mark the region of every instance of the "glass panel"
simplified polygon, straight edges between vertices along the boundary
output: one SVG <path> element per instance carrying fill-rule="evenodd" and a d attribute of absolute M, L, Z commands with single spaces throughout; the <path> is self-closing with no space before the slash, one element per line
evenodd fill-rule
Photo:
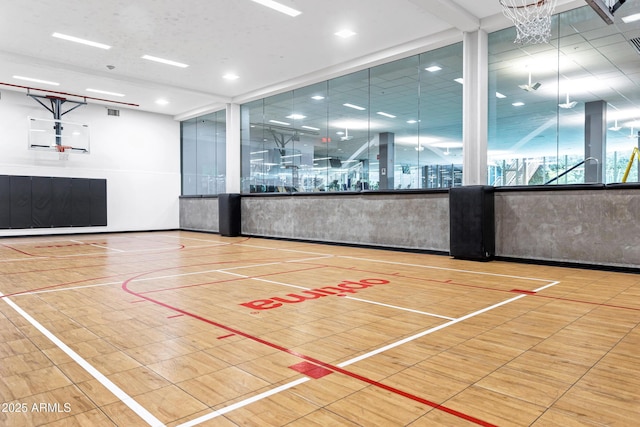
<path fill-rule="evenodd" d="M 323 82 L 295 90 L 293 99 L 294 111 L 297 115 L 293 120 L 298 131 L 299 139 L 296 144 L 299 150 L 295 158 L 291 159 L 293 166 L 297 169 L 298 179 L 296 187 L 299 191 L 320 191 L 326 187 L 328 176 L 327 160 L 328 156 L 328 131 L 327 116 L 328 112 L 327 89 L 327 82 Z"/>
<path fill-rule="evenodd" d="M 320 187 L 320 191 L 343 191 L 354 190 L 359 186 L 365 187 L 370 179 L 372 187 L 378 186 L 378 170 L 371 160 L 376 158 L 370 149 L 371 135 L 369 131 L 369 70 L 362 71 L 328 81 L 328 128 L 325 158 L 316 156 L 316 168 L 325 183 Z M 367 177 L 368 163 L 372 166 Z"/>
<path fill-rule="evenodd" d="M 453 45 L 425 53 L 420 56 L 420 89 L 419 120 L 418 124 L 420 138 L 417 147 L 419 151 L 418 166 L 421 172 L 421 188 L 438 188 L 462 185 L 462 101 L 463 46 L 461 42 Z"/>
<path fill-rule="evenodd" d="M 370 78 L 370 132 L 372 136 L 372 144 L 377 146 L 378 160 L 372 164 L 377 163 L 381 178 L 381 188 L 394 189 L 420 188 L 421 172 L 418 166 L 420 153 L 416 149 L 418 145 L 418 128 L 416 120 L 419 116 L 419 56 L 414 56 L 409 58 L 378 66 L 371 69 Z M 385 185 L 383 173 L 384 168 L 388 171 Z"/>
<path fill-rule="evenodd" d="M 197 193 L 196 185 L 197 169 L 196 161 L 197 157 L 196 140 L 197 119 L 192 119 L 181 122 L 182 166 L 182 195 L 196 195 Z"/>
<path fill-rule="evenodd" d="M 182 195 L 214 195 L 225 191 L 226 161 L 226 112 L 222 111 L 188 120 L 181 123 L 182 154 Z"/>

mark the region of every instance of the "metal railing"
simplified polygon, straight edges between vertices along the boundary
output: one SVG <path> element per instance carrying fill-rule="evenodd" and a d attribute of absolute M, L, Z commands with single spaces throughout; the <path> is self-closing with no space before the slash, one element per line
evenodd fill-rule
<path fill-rule="evenodd" d="M 546 184 L 543 185 L 547 185 L 553 182 L 566 175 L 577 168 L 584 164 L 588 161 L 595 161 L 597 166 L 599 163 L 598 159 L 597 159 L 593 157 L 588 157 L 583 160 L 577 164 L 565 171 L 559 175 L 544 183 Z"/>

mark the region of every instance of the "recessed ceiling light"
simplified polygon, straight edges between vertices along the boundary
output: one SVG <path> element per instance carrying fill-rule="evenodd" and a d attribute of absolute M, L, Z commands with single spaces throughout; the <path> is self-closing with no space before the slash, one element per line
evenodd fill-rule
<path fill-rule="evenodd" d="M 356 105 L 348 103 L 344 103 L 343 106 L 344 106 L 358 110 L 363 111 L 361 110 L 366 110 L 366 108 Z"/>
<path fill-rule="evenodd" d="M 502 98 L 500 99 L 506 98 L 506 95 L 503 94 L 499 92 L 496 92 L 495 94 L 497 98 Z"/>
<path fill-rule="evenodd" d="M 631 15 L 625 16 L 621 18 L 624 23 L 629 23 L 634 22 L 640 20 L 640 13 L 636 13 Z"/>
<path fill-rule="evenodd" d="M 223 78 L 227 80 L 235 80 L 239 79 L 239 76 L 233 73 L 228 73 L 224 75 Z"/>
<path fill-rule="evenodd" d="M 171 60 L 161 58 L 149 55 L 144 55 L 140 58 L 156 62 L 174 66 L 182 68 L 185 68 L 189 65 L 182 63 Z"/>
<path fill-rule="evenodd" d="M 90 46 L 107 50 L 111 48 L 111 46 L 104 44 L 91 41 L 72 36 L 59 33 L 56 32 L 52 34 L 53 37 L 82 44 Z"/>
<path fill-rule="evenodd" d="M 294 113 L 286 117 L 286 118 L 296 120 L 300 120 L 305 118 L 307 117 L 301 114 L 298 114 Z"/>
<path fill-rule="evenodd" d="M 156 104 L 164 106 L 169 104 L 169 101 L 165 99 L 159 99 L 155 101 Z"/>
<path fill-rule="evenodd" d="M 51 85 L 55 86 L 59 86 L 60 84 L 56 82 L 44 80 L 33 78 L 22 76 L 14 75 L 13 78 L 15 79 L 33 82 L 38 83 Z"/>
<path fill-rule="evenodd" d="M 442 69 L 441 67 L 437 66 L 433 65 L 435 66 L 431 66 L 424 69 L 427 71 L 432 72 L 438 71 Z"/>
<path fill-rule="evenodd" d="M 377 114 L 385 117 L 392 118 L 396 118 L 396 116 L 385 112 L 377 112 Z"/>
<path fill-rule="evenodd" d="M 418 122 L 418 121 L 414 119 L 410 119 L 412 120 L 407 120 L 406 123 L 411 124 L 419 123 Z"/>
<path fill-rule="evenodd" d="M 302 127 L 301 125 L 302 128 L 314 131 L 318 131 L 321 129 L 319 128 L 318 128 L 310 126 L 303 125 Z"/>
<path fill-rule="evenodd" d="M 462 84 L 465 82 L 463 82 L 463 78 L 457 78 L 453 80 L 457 82 L 459 83 Z"/>
<path fill-rule="evenodd" d="M 303 13 L 299 11 L 284 5 L 272 0 L 252 0 L 254 2 L 270 8 L 277 11 L 285 14 L 292 17 L 295 17 Z"/>
<path fill-rule="evenodd" d="M 125 94 L 107 91 L 102 90 L 98 89 L 87 88 L 86 91 L 89 92 L 102 94 L 120 97 L 124 97 L 126 95 Z"/>
<path fill-rule="evenodd" d="M 273 120 L 269 120 L 270 123 L 279 124 L 281 125 L 285 125 L 289 126 L 290 124 L 291 123 L 281 121 Z"/>
<path fill-rule="evenodd" d="M 357 34 L 351 30 L 347 29 L 343 29 L 333 34 L 342 38 L 348 38 L 353 36 Z"/>
<path fill-rule="evenodd" d="M 512 105 L 517 107 L 525 105 L 523 102 L 516 102 L 512 103 Z"/>
<path fill-rule="evenodd" d="M 317 100 L 321 100 L 325 99 L 325 97 L 320 95 L 316 95 L 310 98 L 313 98 L 311 99 Z"/>

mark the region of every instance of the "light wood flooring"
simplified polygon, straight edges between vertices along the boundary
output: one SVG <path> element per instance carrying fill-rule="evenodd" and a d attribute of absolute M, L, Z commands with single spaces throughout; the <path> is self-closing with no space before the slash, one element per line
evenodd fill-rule
<path fill-rule="evenodd" d="M 140 426 L 144 425 L 199 426 L 637 426 L 640 418 L 640 274 L 499 262 L 471 262 L 433 255 L 188 232 L 165 232 L 2 238 L 0 248 L 0 426 Z"/>

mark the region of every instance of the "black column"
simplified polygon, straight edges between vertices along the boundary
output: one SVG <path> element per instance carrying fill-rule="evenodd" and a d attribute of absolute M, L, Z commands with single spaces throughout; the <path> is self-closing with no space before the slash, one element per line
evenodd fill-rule
<path fill-rule="evenodd" d="M 481 260 L 490 260 L 495 254 L 494 188 L 490 186 L 466 186 L 450 188 L 449 193 L 450 223 L 450 252 L 451 256 L 464 259 Z"/>
<path fill-rule="evenodd" d="M 241 234 L 241 194 L 229 194 L 225 193 L 218 196 L 219 231 L 222 236 L 235 237 Z"/>

